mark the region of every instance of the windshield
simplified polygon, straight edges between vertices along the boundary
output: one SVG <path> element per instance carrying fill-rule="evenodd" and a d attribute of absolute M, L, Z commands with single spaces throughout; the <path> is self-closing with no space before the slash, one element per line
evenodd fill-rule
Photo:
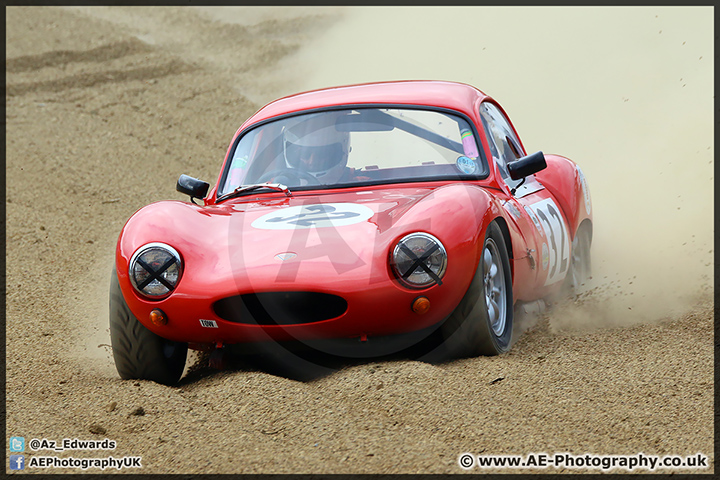
<path fill-rule="evenodd" d="M 475 134 L 469 123 L 460 116 L 433 110 L 401 108 L 355 108 L 339 110 L 330 110 L 292 116 L 269 122 L 251 130 L 240 139 L 233 153 L 218 193 L 219 198 L 241 186 L 268 182 L 284 184 L 292 189 L 335 187 L 412 181 L 469 178 L 478 178 L 487 174 L 486 162 L 481 159 Z"/>

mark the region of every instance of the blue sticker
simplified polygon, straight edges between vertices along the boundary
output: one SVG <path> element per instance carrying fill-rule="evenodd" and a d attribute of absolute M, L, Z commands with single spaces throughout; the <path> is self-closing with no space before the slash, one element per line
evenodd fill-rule
<path fill-rule="evenodd" d="M 476 162 L 472 159 L 465 156 L 459 156 L 456 162 L 457 167 L 465 174 L 472 174 L 476 172 L 478 168 Z"/>

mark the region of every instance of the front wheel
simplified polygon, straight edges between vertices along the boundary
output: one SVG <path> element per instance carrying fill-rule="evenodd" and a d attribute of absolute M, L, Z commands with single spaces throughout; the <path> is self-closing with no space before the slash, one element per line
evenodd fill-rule
<path fill-rule="evenodd" d="M 116 368 L 121 378 L 126 379 L 144 379 L 167 385 L 175 385 L 181 377 L 186 363 L 188 344 L 175 342 L 163 338 L 155 334 L 140 323 L 130 310 L 124 299 L 119 285 L 116 271 L 113 268 L 110 290 L 109 320 L 112 349 Z"/>
<path fill-rule="evenodd" d="M 508 252 L 502 232 L 494 221 L 489 225 L 483 244 L 480 261 L 469 289 L 456 308 L 441 327 L 445 345 L 450 355 L 456 357 L 484 355 L 497 355 L 508 351 L 511 343 L 513 324 L 513 306 L 512 283 Z"/>

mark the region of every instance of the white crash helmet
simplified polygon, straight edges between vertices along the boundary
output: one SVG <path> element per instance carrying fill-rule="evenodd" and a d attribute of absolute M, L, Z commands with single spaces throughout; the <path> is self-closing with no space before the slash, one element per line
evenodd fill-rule
<path fill-rule="evenodd" d="M 309 173 L 324 183 L 334 183 L 343 175 L 346 166 L 350 149 L 350 137 L 348 132 L 338 131 L 335 126 L 336 115 L 324 113 L 314 115 L 311 119 L 302 120 L 283 129 L 283 153 L 285 161 L 287 167 L 300 170 Z"/>

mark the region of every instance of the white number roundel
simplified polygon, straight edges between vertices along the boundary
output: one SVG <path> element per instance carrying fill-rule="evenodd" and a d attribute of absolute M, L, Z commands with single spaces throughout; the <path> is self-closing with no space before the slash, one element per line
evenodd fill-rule
<path fill-rule="evenodd" d="M 365 205 L 346 203 L 329 203 L 325 204 L 304 205 L 283 208 L 261 216 L 252 222 L 252 227 L 260 229 L 279 230 L 312 228 L 337 227 L 359 223 L 367 220 L 374 215 L 374 211 Z"/>

